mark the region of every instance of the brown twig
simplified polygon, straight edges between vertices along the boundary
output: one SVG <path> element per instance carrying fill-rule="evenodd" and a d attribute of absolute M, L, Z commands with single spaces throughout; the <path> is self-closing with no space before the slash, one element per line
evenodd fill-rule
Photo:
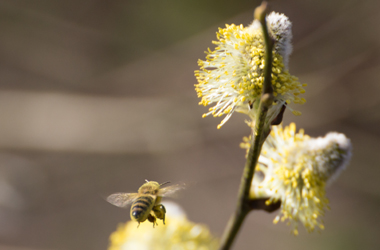
<path fill-rule="evenodd" d="M 250 149 L 249 149 L 238 195 L 237 207 L 234 213 L 230 219 L 223 234 L 221 242 L 220 250 L 229 250 L 246 216 L 254 207 L 258 208 L 261 200 L 249 200 L 249 193 L 253 178 L 256 165 L 261 151 L 262 145 L 270 131 L 270 126 L 265 124 L 267 113 L 273 102 L 273 90 L 271 82 L 272 62 L 272 54 L 274 43 L 273 39 L 269 35 L 266 21 L 267 7 L 267 3 L 263 2 L 260 6 L 255 9 L 254 18 L 260 21 L 264 37 L 265 47 L 265 54 L 264 81 L 263 90 L 260 102 L 258 104 L 258 114 L 256 118 Z M 274 206 L 267 209 L 270 210 L 276 208 Z"/>

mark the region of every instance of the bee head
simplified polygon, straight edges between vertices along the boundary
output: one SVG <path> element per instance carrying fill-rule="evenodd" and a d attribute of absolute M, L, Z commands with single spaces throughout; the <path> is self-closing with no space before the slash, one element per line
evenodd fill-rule
<path fill-rule="evenodd" d="M 149 181 L 145 180 L 148 181 L 142 185 L 139 189 L 138 192 L 144 194 L 157 194 L 160 187 L 160 184 L 157 182 L 153 181 Z"/>

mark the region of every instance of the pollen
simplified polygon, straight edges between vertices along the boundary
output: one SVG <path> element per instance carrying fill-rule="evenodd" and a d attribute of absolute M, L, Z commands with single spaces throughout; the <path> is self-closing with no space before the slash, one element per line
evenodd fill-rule
<path fill-rule="evenodd" d="M 296 235 L 298 234 L 298 224 L 302 223 L 309 233 L 315 230 L 322 230 L 324 227 L 322 219 L 325 211 L 329 209 L 329 201 L 326 197 L 326 187 L 328 183 L 335 179 L 338 174 L 346 167 L 351 156 L 351 145 L 350 141 L 344 134 L 340 134 L 335 132 L 329 133 L 324 137 L 312 138 L 304 134 L 304 130 L 301 128 L 297 134 L 296 124 L 292 123 L 284 128 L 281 125 L 272 127 L 272 130 L 266 141 L 264 142 L 258 165 L 262 173 L 264 173 L 264 179 L 254 176 L 250 194 L 251 198 L 259 198 L 270 197 L 266 204 L 270 204 L 273 200 L 281 200 L 281 210 L 275 221 L 287 221 L 292 228 L 292 232 Z M 244 143 L 240 145 L 247 150 L 250 148 L 250 140 L 244 139 Z"/>
<path fill-rule="evenodd" d="M 140 249 L 180 249 L 197 250 L 202 249 L 217 250 L 219 245 L 218 239 L 214 236 L 212 234 L 206 225 L 195 223 L 187 219 L 185 215 L 180 215 L 174 216 L 168 215 L 166 226 L 160 226 L 152 229 L 151 225 L 142 223 L 137 230 L 136 224 L 131 221 L 119 225 L 116 231 L 110 235 L 108 250 Z"/>
<path fill-rule="evenodd" d="M 217 45 L 214 50 L 208 49 L 206 60 L 197 60 L 201 70 L 195 70 L 195 75 L 198 82 L 194 87 L 199 97 L 202 97 L 201 106 L 213 105 L 216 114 L 221 114 L 226 116 L 218 127 L 220 128 L 231 116 L 236 111 L 249 115 L 253 121 L 257 112 L 251 108 L 258 105 L 248 105 L 258 101 L 262 91 L 264 81 L 265 51 L 265 45 L 262 32 L 260 27 L 256 21 L 251 26 L 245 27 L 242 25 L 228 25 L 224 28 L 220 28 L 216 34 L 217 41 L 212 42 Z M 277 43 L 273 51 L 272 74 L 272 83 L 275 99 L 277 105 L 273 105 L 268 112 L 270 119 L 274 119 L 281 110 L 282 105 L 287 105 L 291 103 L 302 104 L 306 102 L 305 98 L 297 97 L 304 93 L 306 84 L 301 84 L 296 77 L 291 75 L 287 68 L 287 63 L 290 52 L 290 43 L 291 33 L 290 29 L 291 25 L 290 21 L 283 14 L 273 13 L 268 16 L 268 23 L 270 32 Z M 284 26 L 278 27 L 278 22 L 284 22 Z M 300 115 L 300 111 L 293 111 L 293 114 Z M 213 114 L 208 112 L 206 116 Z"/>

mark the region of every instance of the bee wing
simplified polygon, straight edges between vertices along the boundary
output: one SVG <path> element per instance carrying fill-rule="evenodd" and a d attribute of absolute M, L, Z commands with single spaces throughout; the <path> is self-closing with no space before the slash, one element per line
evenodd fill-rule
<path fill-rule="evenodd" d="M 137 198 L 138 198 L 138 193 L 115 193 L 108 196 L 106 200 L 110 203 L 118 207 L 125 207 L 130 204 Z"/>
<path fill-rule="evenodd" d="M 177 184 L 166 187 L 159 190 L 158 196 L 162 196 L 166 197 L 171 196 L 177 191 L 185 188 L 185 184 L 183 183 L 179 184 Z"/>

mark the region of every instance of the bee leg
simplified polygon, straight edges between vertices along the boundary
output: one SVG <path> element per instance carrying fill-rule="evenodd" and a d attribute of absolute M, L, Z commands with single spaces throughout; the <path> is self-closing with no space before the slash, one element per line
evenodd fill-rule
<path fill-rule="evenodd" d="M 163 220 L 163 224 L 165 225 L 165 219 L 166 211 L 165 207 L 161 204 L 154 206 L 152 210 L 157 218 Z"/>
<path fill-rule="evenodd" d="M 161 211 L 163 211 L 162 216 L 163 223 L 165 226 L 165 221 L 166 211 L 165 207 L 162 205 L 161 205 L 163 210 Z"/>
<path fill-rule="evenodd" d="M 164 226 L 165 224 L 165 219 L 166 213 L 163 214 L 163 220 L 162 218 L 163 221 Z"/>
<path fill-rule="evenodd" d="M 148 221 L 152 223 L 153 223 L 153 229 L 155 226 L 156 223 L 158 225 L 156 221 L 156 217 L 154 215 L 150 214 L 148 216 Z"/>
<path fill-rule="evenodd" d="M 140 224 L 140 222 L 138 222 L 137 228 L 139 228 Z"/>

